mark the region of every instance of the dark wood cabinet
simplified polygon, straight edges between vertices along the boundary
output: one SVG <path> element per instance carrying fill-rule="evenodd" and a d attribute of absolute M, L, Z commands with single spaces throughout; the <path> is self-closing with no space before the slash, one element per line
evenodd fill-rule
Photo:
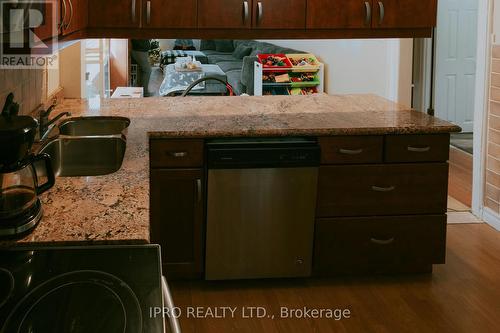
<path fill-rule="evenodd" d="M 34 34 L 41 40 L 48 40 L 59 35 L 60 31 L 61 21 L 61 12 L 62 0 L 52 1 L 47 1 L 37 4 L 38 9 L 42 11 L 44 19 L 41 25 L 35 28 L 34 29 Z"/>
<path fill-rule="evenodd" d="M 433 27 L 436 25 L 437 13 L 437 0 L 373 0 L 373 11 L 372 28 L 395 28 L 399 29 L 408 28 L 420 28 Z"/>
<path fill-rule="evenodd" d="M 64 20 L 61 26 L 61 31 L 63 35 L 68 35 L 75 32 L 83 29 L 87 26 L 88 20 L 88 0 L 60 0 L 62 4 L 64 10 L 62 19 Z"/>
<path fill-rule="evenodd" d="M 432 264 L 440 264 L 445 262 L 446 240 L 446 215 L 428 215 L 352 218 L 321 219 L 317 221 L 315 233 L 314 266 L 314 273 L 319 276 L 337 274 L 366 273 L 413 272 L 430 271 Z"/>
<path fill-rule="evenodd" d="M 143 22 L 142 26 L 145 28 L 154 28 L 158 29 L 165 28 L 172 28 L 176 29 L 189 28 L 196 28 L 197 24 L 197 0 L 142 0 Z"/>
<path fill-rule="evenodd" d="M 202 169 L 152 169 L 150 177 L 151 203 L 151 219 L 150 223 L 151 243 L 161 244 L 164 272 L 168 278 L 200 278 L 203 272 L 204 234 L 204 174 Z"/>
<path fill-rule="evenodd" d="M 426 163 L 416 164 L 388 164 L 368 165 L 320 166 L 318 185 L 317 215 L 321 217 L 350 216 L 399 215 L 404 214 L 445 214 L 447 204 L 447 193 L 448 163 Z"/>
<path fill-rule="evenodd" d="M 428 162 L 447 161 L 449 157 L 450 134 L 432 134 L 430 135 L 390 135 L 386 136 L 384 160 L 389 163 L 410 162 Z"/>
<path fill-rule="evenodd" d="M 333 137 L 325 137 L 318 139 L 321 147 L 321 164 L 356 164 L 379 163 L 383 163 L 384 136 L 337 136 Z"/>
<path fill-rule="evenodd" d="M 90 28 L 140 28 L 141 8 L 141 0 L 88 0 L 88 24 Z"/>
<path fill-rule="evenodd" d="M 306 0 L 253 0 L 253 27 L 259 29 L 305 29 L 306 11 Z"/>
<path fill-rule="evenodd" d="M 371 28 L 372 11 L 371 0 L 366 1 L 364 0 L 307 0 L 307 29 L 342 29 L 365 28 Z"/>
<path fill-rule="evenodd" d="M 198 0 L 198 28 L 230 29 L 247 29 L 251 28 L 252 22 L 252 0 Z"/>

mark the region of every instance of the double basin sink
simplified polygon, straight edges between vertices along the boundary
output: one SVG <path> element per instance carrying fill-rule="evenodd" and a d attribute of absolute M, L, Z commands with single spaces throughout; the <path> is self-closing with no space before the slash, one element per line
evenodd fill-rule
<path fill-rule="evenodd" d="M 120 117 L 81 117 L 79 118 L 71 118 L 60 123 L 57 127 L 59 131 L 59 136 L 49 141 L 40 148 L 39 153 L 46 153 L 51 156 L 52 165 L 55 175 L 61 177 L 94 176 L 110 174 L 119 170 L 122 164 L 126 148 L 126 130 L 131 122 L 128 118 Z M 42 168 L 37 168 L 37 175 L 43 176 Z"/>

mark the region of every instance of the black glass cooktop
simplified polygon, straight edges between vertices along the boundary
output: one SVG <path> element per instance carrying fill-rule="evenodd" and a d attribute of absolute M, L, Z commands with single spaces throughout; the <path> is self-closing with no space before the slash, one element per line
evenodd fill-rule
<path fill-rule="evenodd" d="M 161 272 L 159 246 L 150 245 L 146 246 L 122 246 L 76 247 L 0 250 L 0 333 L 100 333 L 150 333 L 163 332 L 163 323 L 161 317 L 150 317 L 151 307 L 162 307 Z"/>

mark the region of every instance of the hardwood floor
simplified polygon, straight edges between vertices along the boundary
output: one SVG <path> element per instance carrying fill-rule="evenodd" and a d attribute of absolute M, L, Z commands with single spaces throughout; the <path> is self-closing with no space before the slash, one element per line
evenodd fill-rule
<path fill-rule="evenodd" d="M 448 226 L 447 264 L 435 266 L 433 274 L 371 277 L 299 280 L 215 282 L 171 282 L 174 300 L 184 313 L 180 321 L 183 332 L 273 332 L 428 332 L 479 333 L 500 332 L 500 233 L 485 224 L 457 224 Z M 309 308 L 350 309 L 351 319 L 279 319 L 280 307 L 301 308 L 305 306 Z M 219 307 L 226 306 L 237 307 L 234 318 L 227 316 L 223 319 L 210 318 L 200 319 L 186 318 L 187 307 Z M 274 314 L 275 318 L 260 318 L 245 319 L 241 317 L 243 307 L 260 306 L 266 309 L 268 315 Z"/>
<path fill-rule="evenodd" d="M 465 152 L 454 147 L 450 147 L 450 157 L 449 164 L 450 168 L 449 175 L 449 195 L 453 197 L 469 207 L 471 206 L 472 196 L 472 172 L 473 162 L 472 155 Z"/>

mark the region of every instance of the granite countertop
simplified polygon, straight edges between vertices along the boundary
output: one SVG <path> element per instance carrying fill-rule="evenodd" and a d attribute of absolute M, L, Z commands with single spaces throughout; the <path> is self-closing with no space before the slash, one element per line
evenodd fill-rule
<path fill-rule="evenodd" d="M 0 242 L 0 246 L 132 243 L 149 243 L 149 169 L 148 138 L 182 138 L 234 136 L 337 135 L 433 133 L 455 132 L 461 129 L 449 123 L 410 109 L 374 95 L 347 95 L 337 96 L 319 95 L 315 96 L 224 97 L 208 97 L 84 100 L 66 100 L 58 106 L 52 115 L 69 110 L 73 116 L 124 116 L 132 119 L 127 135 L 127 149 L 121 170 L 111 175 L 89 177 L 57 178 L 55 187 L 41 196 L 44 210 L 44 216 L 37 228 L 29 235 L 20 240 Z"/>

